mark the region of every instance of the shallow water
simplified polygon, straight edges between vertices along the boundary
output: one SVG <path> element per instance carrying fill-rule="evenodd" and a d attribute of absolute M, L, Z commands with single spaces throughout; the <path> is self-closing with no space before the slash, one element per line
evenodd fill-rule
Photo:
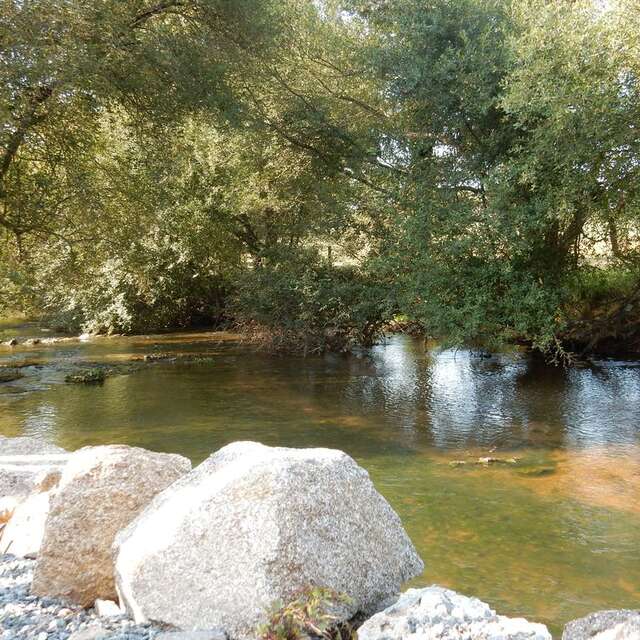
<path fill-rule="evenodd" d="M 120 442 L 188 455 L 197 463 L 222 444 L 247 438 L 274 445 L 336 447 L 347 451 L 369 470 L 376 485 L 397 510 L 426 564 L 425 574 L 412 582 L 416 585 L 439 583 L 482 598 L 502 613 L 522 616 L 549 624 L 555 635 L 569 619 L 603 608 L 640 608 L 640 362 L 601 362 L 594 369 L 555 370 L 516 352 L 485 359 L 466 352 L 428 349 L 419 341 L 397 336 L 368 353 L 303 359 L 256 353 L 236 343 L 232 335 L 203 333 L 123 338 L 98 338 L 88 341 L 0 350 L 0 363 L 32 361 L 22 380 L 0 385 L 0 433 L 40 435 L 70 449 L 89 444 Z M 178 361 L 147 363 L 138 371 L 108 378 L 103 386 L 64 385 L 64 374 L 79 362 L 125 362 L 153 351 L 177 355 Z M 506 461 L 487 465 L 476 463 L 484 456 Z M 201 362 L 181 359 L 193 355 L 209 357 Z"/>

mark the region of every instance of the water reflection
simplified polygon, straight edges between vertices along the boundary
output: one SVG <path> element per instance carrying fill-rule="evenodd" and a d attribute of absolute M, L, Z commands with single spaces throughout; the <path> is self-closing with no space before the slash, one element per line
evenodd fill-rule
<path fill-rule="evenodd" d="M 42 402 L 35 407 L 31 413 L 25 415 L 23 431 L 24 435 L 35 436 L 45 440 L 54 441 L 57 437 L 58 416 L 56 406 L 49 402 Z"/>

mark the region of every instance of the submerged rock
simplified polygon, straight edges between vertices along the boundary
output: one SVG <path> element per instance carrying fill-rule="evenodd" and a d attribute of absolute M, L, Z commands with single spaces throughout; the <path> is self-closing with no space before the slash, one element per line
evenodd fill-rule
<path fill-rule="evenodd" d="M 353 459 L 338 450 L 273 448 L 250 442 L 239 442 L 226 446 L 161 494 L 125 529 L 119 533 L 114 546 L 117 586 L 121 601 L 138 622 L 148 621 L 166 623 L 182 629 L 220 628 L 232 638 L 255 638 L 257 626 L 265 622 L 268 609 L 275 600 L 288 601 L 297 590 L 313 584 L 350 595 L 351 601 L 340 613 L 346 620 L 359 611 L 372 613 L 396 594 L 403 582 L 421 573 L 424 567 L 395 512 L 374 487 L 368 475 Z"/>
<path fill-rule="evenodd" d="M 564 628 L 562 640 L 640 640 L 640 610 L 606 610 L 590 614 L 585 617 L 569 622 Z"/>
<path fill-rule="evenodd" d="M 359 640 L 536 640 L 551 640 L 551 636 L 545 625 L 529 622 L 523 618 L 512 618 L 497 615 L 487 604 L 476 598 L 470 598 L 441 587 L 433 586 L 421 589 L 410 589 L 404 593 L 396 603 L 366 621 L 357 631 Z"/>
<path fill-rule="evenodd" d="M 65 378 L 65 382 L 69 383 L 84 384 L 103 384 L 107 375 L 104 369 L 98 368 L 94 368 L 92 369 L 82 370 L 72 374 L 68 374 Z"/>
<path fill-rule="evenodd" d="M 18 368 L 0 367 L 0 383 L 12 382 L 20 379 L 24 377 L 24 375 Z"/>
<path fill-rule="evenodd" d="M 32 590 L 35 595 L 63 597 L 84 606 L 90 605 L 98 598 L 107 600 L 116 598 L 111 547 L 116 533 L 132 521 L 154 496 L 190 470 L 191 462 L 180 455 L 158 453 L 126 446 L 115 445 L 83 448 L 72 454 L 62 476 L 58 490 L 52 500 L 46 522 L 44 535 L 34 575 Z"/>
<path fill-rule="evenodd" d="M 176 356 L 174 354 L 166 353 L 152 353 L 150 354 L 145 354 L 143 357 L 143 361 L 147 362 L 151 362 L 171 360 L 175 360 Z"/>
<path fill-rule="evenodd" d="M 483 466 L 498 465 L 517 465 L 520 459 L 513 457 L 508 458 L 486 457 L 478 457 L 480 458 L 469 460 L 454 460 L 449 463 L 450 466 L 455 467 L 469 465 L 479 465 Z"/>

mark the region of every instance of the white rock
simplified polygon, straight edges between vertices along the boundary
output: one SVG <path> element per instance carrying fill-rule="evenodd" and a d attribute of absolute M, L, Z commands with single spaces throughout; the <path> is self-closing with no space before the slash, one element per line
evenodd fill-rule
<path fill-rule="evenodd" d="M 562 640 L 640 640 L 640 610 L 606 610 L 593 613 L 582 618 L 569 622 L 563 631 Z"/>
<path fill-rule="evenodd" d="M 346 618 L 359 611 L 374 611 L 398 591 L 404 581 L 421 573 L 424 567 L 395 512 L 373 486 L 366 471 L 344 453 L 336 450 L 271 448 L 252 442 L 237 442 L 221 449 L 189 474 L 156 497 L 140 516 L 118 535 L 115 543 L 117 588 L 121 601 L 138 622 L 151 621 L 170 624 L 180 629 L 220 628 L 233 638 L 255 638 L 255 627 L 266 620 L 266 610 L 278 599 L 286 602 L 299 589 L 312 584 L 348 594 L 353 601 L 340 612 Z"/>
<path fill-rule="evenodd" d="M 422 589 L 410 589 L 404 593 L 396 603 L 366 621 L 357 631 L 359 640 L 551 640 L 551 636 L 545 625 L 529 622 L 523 618 L 510 618 L 498 615 L 486 604 L 476 598 L 470 598 L 440 587 L 434 586 Z"/>
<path fill-rule="evenodd" d="M 99 617 L 113 617 L 122 615 L 123 612 L 118 605 L 114 601 L 110 600 L 97 599 L 94 605 L 96 612 Z"/>
<path fill-rule="evenodd" d="M 32 592 L 37 595 L 62 597 L 84 606 L 90 606 L 97 599 L 116 599 L 111 548 L 116 533 L 132 521 L 155 495 L 190 470 L 191 464 L 186 458 L 177 455 L 151 452 L 143 449 L 116 445 L 84 448 L 72 454 L 63 472 L 60 484 L 52 500 L 46 521 L 44 534 L 33 577 Z"/>
<path fill-rule="evenodd" d="M 70 454 L 61 448 L 36 438 L 26 437 L 8 438 L 0 435 L 0 498 L 7 496 L 26 497 L 35 491 L 47 490 L 57 483 L 55 474 L 63 468 Z"/>
<path fill-rule="evenodd" d="M 8 437 L 0 435 L 0 456 L 16 455 L 61 454 L 67 453 L 64 449 L 42 439 L 28 436 Z"/>
<path fill-rule="evenodd" d="M 52 493 L 47 491 L 42 493 L 34 493 L 16 507 L 0 538 L 0 553 L 10 553 L 19 557 L 33 558 L 37 556 L 41 545 Z"/>

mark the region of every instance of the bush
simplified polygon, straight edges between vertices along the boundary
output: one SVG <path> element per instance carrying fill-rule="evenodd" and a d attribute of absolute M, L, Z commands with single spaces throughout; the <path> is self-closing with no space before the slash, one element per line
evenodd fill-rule
<path fill-rule="evenodd" d="M 383 282 L 357 268 L 329 265 L 310 254 L 298 256 L 297 260 L 268 261 L 245 274 L 239 281 L 233 307 L 239 326 L 259 340 L 278 350 L 318 353 L 328 350 L 347 351 L 356 345 L 371 346 L 380 335 L 384 326 L 393 315 L 389 292 Z"/>

